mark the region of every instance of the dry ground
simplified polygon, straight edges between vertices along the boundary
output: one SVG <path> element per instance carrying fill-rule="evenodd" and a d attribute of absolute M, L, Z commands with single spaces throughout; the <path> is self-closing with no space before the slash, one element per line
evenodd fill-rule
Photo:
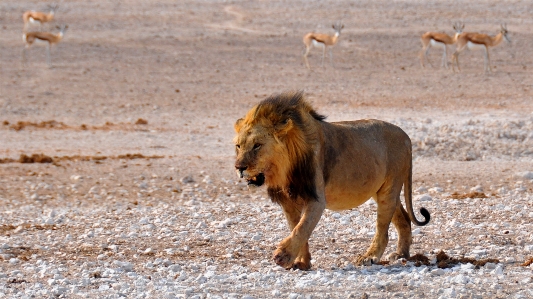
<path fill-rule="evenodd" d="M 124 212 L 165 207 L 171 212 L 186 202 L 189 185 L 208 203 L 227 205 L 220 217 L 246 217 L 249 201 L 256 201 L 270 209 L 263 190 L 250 193 L 236 180 L 233 170 L 233 123 L 257 102 L 270 94 L 286 90 L 304 90 L 318 111 L 329 116 L 328 121 L 375 117 L 399 124 L 413 137 L 415 147 L 414 189 L 444 188 L 437 197 L 449 199 L 452 192 L 467 193 L 476 187 L 492 197 L 494 205 L 505 191 L 523 188 L 520 195 L 526 207 L 533 208 L 526 200 L 532 193 L 530 178 L 520 178 L 518 174 L 533 170 L 531 124 L 533 120 L 533 36 L 532 3 L 525 1 L 458 1 L 454 2 L 384 1 L 63 1 L 52 25 L 69 24 L 65 39 L 52 50 L 52 68 L 47 67 L 44 47 L 29 48 L 27 65 L 21 65 L 22 11 L 45 8 L 45 2 L 1 1 L 0 9 L 0 162 L 0 186 L 2 243 L 31 251 L 21 258 L 31 259 L 33 253 L 46 260 L 48 253 L 26 241 L 46 230 L 71 235 L 75 239 L 88 233 L 75 225 L 92 225 L 91 220 L 73 217 L 68 226 L 53 219 L 52 211 L 83 214 Z M 422 68 L 419 63 L 420 35 L 428 30 L 452 33 L 451 23 L 462 20 L 466 30 L 496 35 L 501 22 L 507 24 L 512 41 L 490 49 L 493 73 L 485 75 L 480 51 L 461 54 L 462 73 L 439 68 L 440 50 L 432 50 L 429 57 L 435 67 Z M 308 72 L 301 59 L 303 35 L 309 31 L 332 32 L 331 23 L 340 20 L 345 24 L 340 43 L 333 48 L 333 65 L 320 66 L 320 51 L 315 49 L 309 58 L 313 70 Z M 429 252 L 437 248 L 450 249 L 472 242 L 457 232 L 444 242 L 426 235 L 414 245 L 415 251 Z M 267 259 L 277 239 L 237 260 L 242 264 Z M 108 247 L 86 249 L 75 244 L 63 256 L 70 259 L 82 250 L 84 260 L 93 261 Z M 215 258 L 225 244 L 198 243 L 206 248 L 192 262 Z M 44 154 L 55 159 L 53 164 L 18 163 L 20 155 Z M 170 247 L 168 239 L 144 237 L 155 251 Z M 170 238 L 186 228 L 188 220 L 179 218 Z M 349 250 L 353 253 L 363 251 L 370 238 L 357 236 L 361 244 Z M 0 265 L 0 272 L 12 271 L 8 255 Z M 179 254 L 172 261 L 191 262 L 191 256 Z M 500 245 L 518 241 L 501 237 L 492 240 Z M 113 230 L 112 220 L 96 225 Z M 136 250 L 125 250 L 121 257 L 131 258 Z M 319 264 L 326 268 L 336 263 L 334 258 Z M 438 146 L 446 143 L 449 134 L 451 141 L 449 150 Z M 516 254 L 525 260 L 527 251 Z M 191 175 L 194 182 L 188 183 L 186 177 Z"/>

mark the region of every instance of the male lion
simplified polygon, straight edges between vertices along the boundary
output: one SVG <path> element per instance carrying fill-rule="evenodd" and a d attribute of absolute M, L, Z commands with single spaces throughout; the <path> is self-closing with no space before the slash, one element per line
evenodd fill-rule
<path fill-rule="evenodd" d="M 247 180 L 250 185 L 260 186 L 266 184 L 272 201 L 281 205 L 292 233 L 279 244 L 273 255 L 275 263 L 287 269 L 294 268 L 308 271 L 311 267 L 308 241 L 325 208 L 336 210 L 351 209 L 365 203 L 371 196 L 377 203 L 377 231 L 367 252 L 356 260 L 356 264 L 368 265 L 380 261 L 388 242 L 388 229 L 391 222 L 395 225 L 399 238 L 396 252 L 389 255 L 389 259 L 407 258 L 412 241 L 410 221 L 419 226 L 427 225 L 431 215 L 424 207 L 419 210 L 426 220 L 421 222 L 416 219 L 412 205 L 412 158 L 410 138 L 403 130 L 392 124 L 377 120 L 362 120 L 329 123 L 308 104 L 300 91 L 270 96 L 249 111 L 244 118 L 237 120 L 235 127 L 236 160 L 235 167 L 239 176 Z M 399 199 L 403 185 L 407 212 Z"/>

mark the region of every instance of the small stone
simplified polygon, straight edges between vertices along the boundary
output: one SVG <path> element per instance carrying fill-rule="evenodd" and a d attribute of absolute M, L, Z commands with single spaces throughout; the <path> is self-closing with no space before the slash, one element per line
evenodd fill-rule
<path fill-rule="evenodd" d="M 106 291 L 110 289 L 110 286 L 107 284 L 103 284 L 99 286 L 98 290 L 101 291 Z"/>
<path fill-rule="evenodd" d="M 434 269 L 430 272 L 432 275 L 439 276 L 445 274 L 445 271 L 443 269 L 437 268 L 438 269 Z"/>
<path fill-rule="evenodd" d="M 180 181 L 185 184 L 189 183 L 193 183 L 194 181 L 193 177 L 190 175 L 188 176 L 186 176 L 182 178 L 181 179 Z"/>
<path fill-rule="evenodd" d="M 428 191 L 428 189 L 426 187 L 422 186 L 418 188 L 415 190 L 415 192 L 420 194 L 421 193 L 429 192 Z"/>
<path fill-rule="evenodd" d="M 69 178 L 74 181 L 78 181 L 83 179 L 83 176 L 79 175 L 73 175 Z"/>
<path fill-rule="evenodd" d="M 481 185 L 477 185 L 474 187 L 470 188 L 471 193 L 472 192 L 476 192 L 481 193 L 483 192 L 483 189 Z"/>
<path fill-rule="evenodd" d="M 19 259 L 17 258 L 11 258 L 10 257 L 9 262 L 11 265 L 15 265 L 19 263 Z"/>
<path fill-rule="evenodd" d="M 513 263 L 515 262 L 515 258 L 513 257 L 507 257 L 503 260 L 507 263 Z"/>
<path fill-rule="evenodd" d="M 469 281 L 469 279 L 463 275 L 461 274 L 460 274 L 454 278 L 453 279 L 454 282 L 458 284 L 467 284 Z"/>
<path fill-rule="evenodd" d="M 52 292 L 55 297 L 59 297 L 65 294 L 68 290 L 66 287 L 61 286 L 57 286 L 52 289 Z"/>
<path fill-rule="evenodd" d="M 433 199 L 430 195 L 426 194 L 422 194 L 424 195 L 416 196 L 415 197 L 415 201 L 424 201 L 428 202 L 429 201 L 433 201 Z"/>
<path fill-rule="evenodd" d="M 434 188 L 430 188 L 428 191 L 432 193 L 440 193 L 444 192 L 444 189 L 440 187 L 432 187 Z"/>
<path fill-rule="evenodd" d="M 515 174 L 515 177 L 518 178 L 530 180 L 533 180 L 533 172 L 531 171 L 526 171 L 524 172 L 520 172 Z"/>
<path fill-rule="evenodd" d="M 129 262 L 125 262 L 117 261 L 117 260 L 113 262 L 114 265 L 123 270 L 126 272 L 130 272 L 133 271 L 133 264 Z"/>
<path fill-rule="evenodd" d="M 503 275 L 503 267 L 501 265 L 497 265 L 496 268 L 490 273 L 497 275 Z"/>
<path fill-rule="evenodd" d="M 169 271 L 176 272 L 176 273 L 181 271 L 182 269 L 183 268 L 179 265 L 175 264 L 168 267 L 168 269 Z"/>

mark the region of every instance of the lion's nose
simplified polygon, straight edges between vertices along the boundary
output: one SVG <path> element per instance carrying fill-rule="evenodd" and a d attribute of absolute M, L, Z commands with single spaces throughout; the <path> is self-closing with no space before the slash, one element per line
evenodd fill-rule
<path fill-rule="evenodd" d="M 247 166 L 237 165 L 235 165 L 235 167 L 238 171 L 240 175 L 241 179 L 243 177 L 243 173 L 247 168 Z"/>

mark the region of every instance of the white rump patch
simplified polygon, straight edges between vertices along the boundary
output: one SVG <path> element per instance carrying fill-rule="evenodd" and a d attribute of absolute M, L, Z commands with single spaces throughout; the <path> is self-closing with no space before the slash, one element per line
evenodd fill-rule
<path fill-rule="evenodd" d="M 325 44 L 321 42 L 319 42 L 313 39 L 312 42 L 313 46 L 316 47 L 322 48 L 325 47 Z"/>
<path fill-rule="evenodd" d="M 38 46 L 44 46 L 48 45 L 48 41 L 39 39 L 40 38 L 36 38 L 34 41 L 34 44 Z"/>
<path fill-rule="evenodd" d="M 468 49 L 473 50 L 483 50 L 485 49 L 485 45 L 483 44 L 479 44 L 473 43 L 469 41 L 468 43 L 467 41 L 467 45 Z"/>
<path fill-rule="evenodd" d="M 438 48 L 442 48 L 445 47 L 445 44 L 441 42 L 437 41 L 433 39 L 430 39 L 430 43 L 432 47 Z"/>
<path fill-rule="evenodd" d="M 38 20 L 36 20 L 32 17 L 29 18 L 30 23 L 35 24 L 36 23 L 40 23 L 38 24 L 42 23 Z"/>

